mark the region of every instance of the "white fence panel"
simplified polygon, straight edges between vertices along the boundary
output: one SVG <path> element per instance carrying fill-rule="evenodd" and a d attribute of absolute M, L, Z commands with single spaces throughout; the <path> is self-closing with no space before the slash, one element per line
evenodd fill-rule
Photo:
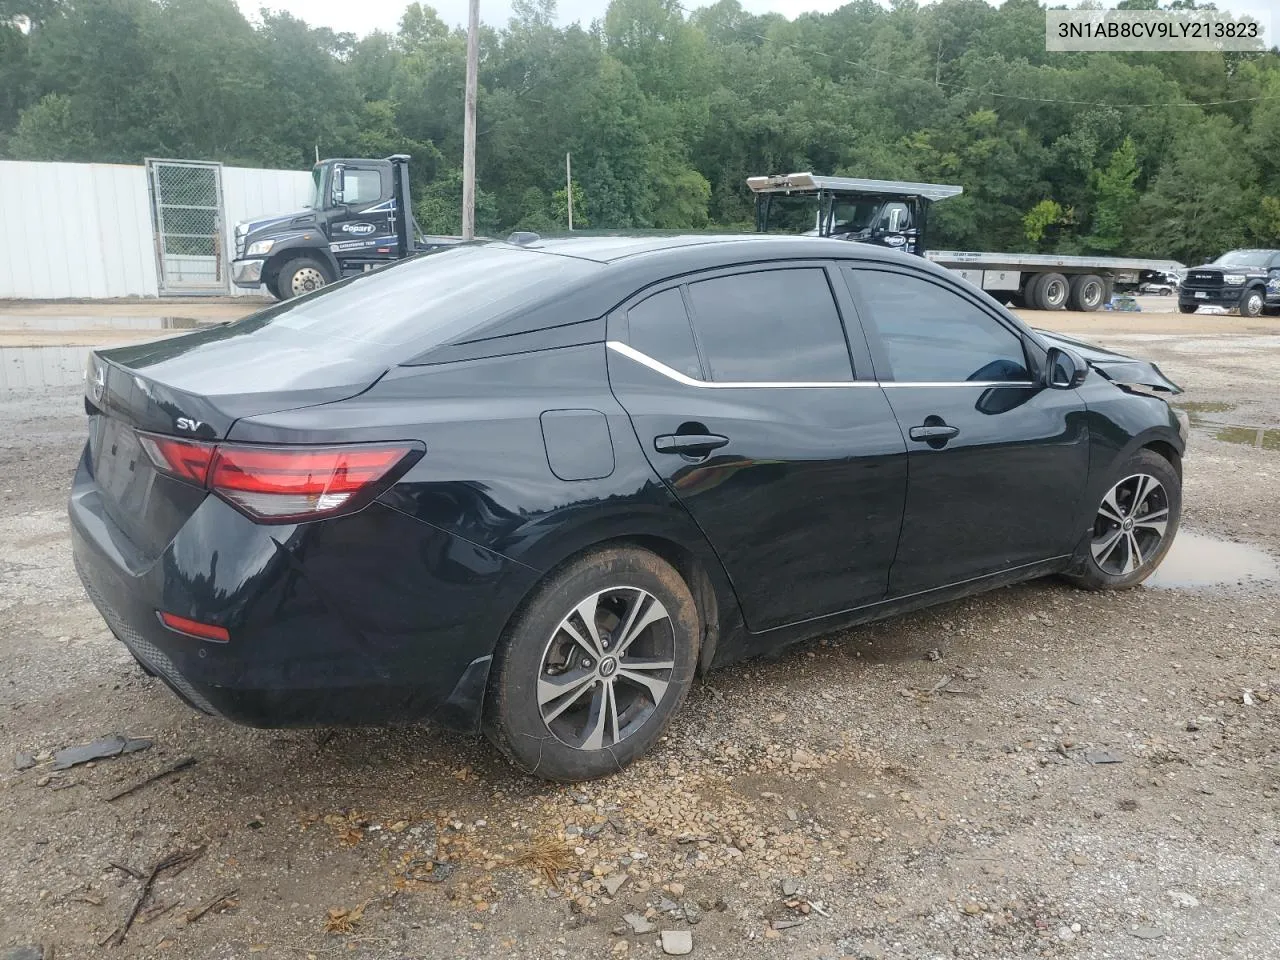
<path fill-rule="evenodd" d="M 0 161 L 0 297 L 41 299 L 156 296 L 157 286 L 146 178 L 140 166 Z"/>
<path fill-rule="evenodd" d="M 234 251 L 234 227 L 238 222 L 268 217 L 302 210 L 311 200 L 313 184 L 309 171 L 294 171 L 228 167 L 222 167 L 222 183 L 226 250 Z M 257 291 L 241 289 L 233 284 L 230 291 L 237 295 L 254 295 Z"/>
<path fill-rule="evenodd" d="M 31 299 L 151 297 L 158 296 L 157 252 L 146 172 L 144 166 L 0 161 L 0 299 Z M 226 258 L 223 275 L 229 275 L 235 222 L 301 209 L 309 202 L 312 188 L 309 172 L 223 167 L 223 217 Z M 233 293 L 254 293 L 231 287 Z"/>

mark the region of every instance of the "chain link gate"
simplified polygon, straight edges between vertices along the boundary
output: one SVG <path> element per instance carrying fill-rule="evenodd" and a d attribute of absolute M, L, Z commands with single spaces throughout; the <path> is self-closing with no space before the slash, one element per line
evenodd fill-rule
<path fill-rule="evenodd" d="M 224 240 L 221 177 L 221 163 L 166 160 L 146 159 L 161 294 L 223 294 L 227 292 L 227 260 Z"/>

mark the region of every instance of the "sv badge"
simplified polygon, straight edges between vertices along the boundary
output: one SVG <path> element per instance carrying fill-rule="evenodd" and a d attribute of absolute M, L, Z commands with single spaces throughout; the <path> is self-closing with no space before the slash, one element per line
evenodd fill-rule
<path fill-rule="evenodd" d="M 204 424 L 205 422 L 185 417 L 180 417 L 176 419 L 176 428 L 180 430 L 186 430 L 192 432 L 198 431 Z"/>

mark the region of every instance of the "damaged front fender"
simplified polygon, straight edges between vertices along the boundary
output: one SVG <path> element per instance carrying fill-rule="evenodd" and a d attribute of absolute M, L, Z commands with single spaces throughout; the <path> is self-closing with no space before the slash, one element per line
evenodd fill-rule
<path fill-rule="evenodd" d="M 1120 385 L 1142 387 L 1163 393 L 1178 394 L 1183 392 L 1182 388 L 1163 374 L 1155 363 L 1127 356 L 1063 335 L 1037 329 L 1036 333 L 1047 346 L 1056 346 L 1074 351 L 1102 376 Z"/>

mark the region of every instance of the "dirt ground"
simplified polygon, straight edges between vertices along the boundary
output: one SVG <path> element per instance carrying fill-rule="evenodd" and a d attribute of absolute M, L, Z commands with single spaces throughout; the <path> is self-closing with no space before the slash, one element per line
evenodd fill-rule
<path fill-rule="evenodd" d="M 78 387 L 0 392 L 0 664 L 0 948 L 44 944 L 62 957 L 482 958 L 661 957 L 660 932 L 691 932 L 695 958 L 1251 958 L 1280 956 L 1280 600 L 1275 579 L 1280 535 L 1280 320 L 1147 314 L 1032 314 L 1031 321 L 1153 359 L 1188 392 L 1177 400 L 1195 419 L 1186 472 L 1184 530 L 1159 584 L 1120 594 L 1086 594 L 1054 580 L 1026 584 L 836 635 L 710 675 L 698 684 L 663 744 L 620 776 L 568 788 L 519 777 L 484 744 L 433 730 L 254 731 L 197 715 L 137 668 L 88 603 L 72 570 L 63 501 L 85 429 Z M 152 748 L 55 773 L 46 755 L 114 733 L 154 739 Z M 110 946 L 145 885 L 129 873 L 149 871 L 169 853 L 198 849 L 195 859 L 160 872 L 122 946 Z M 195 765 L 113 801 L 111 795 L 189 756 Z M 0 326 L 22 335 L 19 309 L 0 303 Z M 73 342 L 97 342 L 102 329 L 73 329 Z M 81 306 L 62 305 L 44 317 L 78 316 Z M 19 752 L 37 761 L 18 770 Z"/>

